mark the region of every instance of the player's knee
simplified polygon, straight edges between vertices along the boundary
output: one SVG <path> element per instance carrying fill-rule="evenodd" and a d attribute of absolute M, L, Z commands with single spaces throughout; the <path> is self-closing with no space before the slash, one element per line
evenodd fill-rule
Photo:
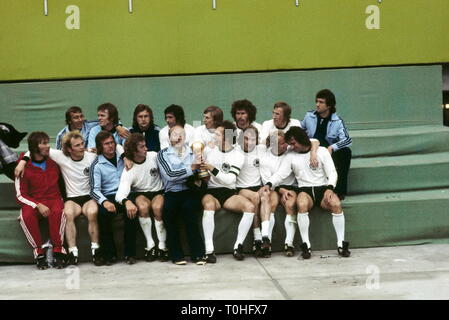
<path fill-rule="evenodd" d="M 204 200 L 203 201 L 203 206 L 204 210 L 209 211 L 214 211 L 216 210 L 214 201 L 211 199 L 206 199 Z"/>
<path fill-rule="evenodd" d="M 96 208 L 87 208 L 86 211 L 86 215 L 89 220 L 96 220 L 97 218 L 98 213 L 98 209 Z"/>
<path fill-rule="evenodd" d="M 70 223 L 74 222 L 74 220 L 76 216 L 74 212 L 75 211 L 69 210 L 64 210 L 64 214 L 66 219 L 66 222 Z"/>
<path fill-rule="evenodd" d="M 329 205 L 332 210 L 332 212 L 336 213 L 340 213 L 342 210 L 341 204 L 340 201 L 336 200 L 337 201 L 331 201 L 329 204 Z"/>
<path fill-rule="evenodd" d="M 153 211 L 155 215 L 158 214 L 160 215 L 162 213 L 163 205 L 162 203 L 154 203 L 152 206 Z"/>
<path fill-rule="evenodd" d="M 254 205 L 259 205 L 261 201 L 261 198 L 257 192 L 252 198 L 252 201 Z"/>
<path fill-rule="evenodd" d="M 301 212 L 307 212 L 308 210 L 308 201 L 304 199 L 298 199 L 297 203 L 298 209 Z"/>
<path fill-rule="evenodd" d="M 136 204 L 138 205 L 137 206 L 139 213 L 147 213 L 149 211 L 149 207 L 147 203 L 145 202 L 140 202 Z"/>
<path fill-rule="evenodd" d="M 244 206 L 244 211 L 247 212 L 255 212 L 255 205 L 252 203 L 248 201 Z"/>

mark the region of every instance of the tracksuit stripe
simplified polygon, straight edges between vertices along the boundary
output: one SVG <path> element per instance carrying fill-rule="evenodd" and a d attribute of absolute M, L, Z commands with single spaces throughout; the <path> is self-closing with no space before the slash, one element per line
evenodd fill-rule
<path fill-rule="evenodd" d="M 34 208 L 38 205 L 22 196 L 20 188 L 20 178 L 16 178 L 15 181 L 15 186 L 17 199 L 23 203 L 24 204 L 30 206 Z"/>
<path fill-rule="evenodd" d="M 168 164 L 163 156 L 163 152 L 164 154 L 166 150 L 165 148 L 163 151 L 158 154 L 158 158 L 159 162 L 162 166 L 164 170 L 169 177 L 179 177 L 187 174 L 187 170 L 185 169 L 180 170 L 177 174 L 175 171 L 175 173 L 171 170 Z"/>
<path fill-rule="evenodd" d="M 35 250 L 37 247 L 36 243 L 30 232 L 27 227 L 23 219 L 22 212 L 22 210 L 19 218 L 19 222 L 21 226 L 28 241 L 33 248 Z"/>

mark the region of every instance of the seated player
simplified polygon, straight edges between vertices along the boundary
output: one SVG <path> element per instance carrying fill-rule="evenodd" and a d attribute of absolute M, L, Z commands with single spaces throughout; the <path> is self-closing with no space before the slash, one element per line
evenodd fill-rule
<path fill-rule="evenodd" d="M 285 135 L 286 140 L 292 148 L 281 166 L 280 170 L 270 178 L 268 185 L 276 186 L 285 178 L 293 172 L 295 175 L 298 185 L 297 200 L 296 202 L 298 210 L 298 225 L 303 243 L 301 244 L 302 256 L 305 259 L 310 259 L 311 255 L 311 248 L 308 231 L 309 227 L 309 221 L 308 212 L 315 206 L 319 206 L 331 212 L 333 224 L 337 237 L 337 249 L 340 256 L 345 257 L 350 257 L 349 242 L 344 241 L 345 220 L 340 200 L 333 190 L 337 181 L 337 175 L 333 161 L 327 149 L 323 147 L 319 147 L 317 151 L 318 167 L 314 167 L 310 166 L 310 158 L 311 142 L 305 131 L 298 127 L 292 127 Z"/>
<path fill-rule="evenodd" d="M 284 249 L 286 256 L 290 257 L 294 255 L 294 247 L 293 243 L 296 230 L 296 194 L 294 191 L 297 185 L 295 177 L 291 172 L 277 187 L 270 191 L 269 201 L 271 209 L 270 218 L 270 228 L 269 232 L 270 240 L 275 220 L 274 213 L 280 202 L 285 211 L 286 215 L 284 223 L 286 232 L 286 237 L 284 243 Z M 282 162 L 288 153 L 288 145 L 285 141 L 285 133 L 281 130 L 276 130 L 271 132 L 270 136 L 266 140 L 266 149 L 260 158 L 260 170 L 262 181 L 264 185 L 268 183 L 273 175 L 279 171 Z"/>
<path fill-rule="evenodd" d="M 284 133 L 288 131 L 291 126 L 297 126 L 301 127 L 301 122 L 297 119 L 292 119 L 291 116 L 292 109 L 288 103 L 284 102 L 280 101 L 280 102 L 275 103 L 273 108 L 272 115 L 272 119 L 263 122 L 261 132 L 261 141 L 265 141 L 272 131 L 278 130 L 282 130 Z"/>
<path fill-rule="evenodd" d="M 120 183 L 115 199 L 119 203 L 125 206 L 128 212 L 134 214 L 138 212 L 140 225 L 144 233 L 146 239 L 147 245 L 145 249 L 145 257 L 148 262 L 152 262 L 159 258 L 164 261 L 168 261 L 168 251 L 166 245 L 166 233 L 162 219 L 162 210 L 164 201 L 163 194 L 163 184 L 158 169 L 156 152 L 147 152 L 146 142 L 144 136 L 139 133 L 132 133 L 130 138 L 125 143 L 125 156 L 134 163 L 130 171 L 124 170 L 121 176 Z M 157 248 L 152 236 L 152 220 L 149 214 L 151 210 L 153 212 L 155 221 L 155 227 L 159 243 Z"/>
<path fill-rule="evenodd" d="M 244 155 L 245 159 L 244 163 L 237 178 L 236 186 L 238 194 L 250 200 L 255 205 L 255 214 L 253 224 L 254 241 L 253 248 L 254 254 L 259 257 L 271 257 L 271 252 L 270 215 L 269 191 L 263 192 L 260 190 L 262 186 L 260 171 L 260 157 L 265 151 L 265 146 L 257 144 L 259 134 L 256 127 L 251 125 L 242 130 L 237 139 L 239 146 L 237 149 Z M 262 223 L 262 231 L 259 227 Z"/>
<path fill-rule="evenodd" d="M 91 195 L 93 199 L 97 201 L 99 208 L 98 219 L 100 235 L 101 255 L 106 265 L 109 266 L 115 263 L 117 259 L 117 254 L 114 240 L 112 224 L 114 217 L 117 213 L 122 214 L 125 228 L 124 233 L 124 250 L 125 262 L 133 265 L 136 261 L 136 234 L 138 225 L 138 221 L 136 212 L 127 212 L 123 206 L 116 202 L 115 197 L 119 186 L 120 180 L 125 164 L 122 156 L 123 150 L 121 146 L 117 145 L 112 134 L 106 131 L 102 131 L 95 137 L 96 145 L 97 157 L 93 162 L 90 169 L 90 177 Z"/>
<path fill-rule="evenodd" d="M 49 158 L 49 136 L 43 132 L 32 132 L 28 138 L 28 145 L 32 160 L 27 163 L 25 172 L 23 176 L 16 178 L 15 182 L 16 194 L 17 200 L 21 207 L 21 213 L 19 219 L 20 224 L 26 237 L 33 249 L 34 256 L 38 269 L 47 269 L 48 265 L 45 253 L 42 247 L 42 240 L 39 228 L 39 219 L 44 218 L 48 219 L 50 238 L 53 248 L 53 255 L 55 259 L 55 264 L 58 269 L 65 267 L 65 260 L 66 252 L 63 246 L 63 242 L 65 226 L 65 216 L 63 212 L 64 205 L 58 185 L 58 180 L 60 176 L 60 171 L 58 166 L 54 161 Z"/>
<path fill-rule="evenodd" d="M 262 125 L 257 122 L 256 121 L 257 108 L 252 102 L 246 99 L 241 100 L 237 100 L 232 103 L 231 112 L 232 118 L 234 119 L 234 123 L 236 127 L 236 136 L 239 136 L 240 132 L 245 129 L 251 125 L 257 129 L 260 135 L 262 129 Z"/>
<path fill-rule="evenodd" d="M 244 260 L 243 247 L 243 243 L 251 227 L 254 218 L 255 208 L 253 203 L 241 195 L 237 195 L 236 186 L 236 181 L 244 162 L 244 158 L 243 154 L 234 148 L 235 140 L 235 125 L 228 121 L 225 121 L 218 125 L 215 132 L 215 143 L 216 147 L 212 149 L 208 148 L 205 149 L 203 162 L 200 168 L 207 170 L 210 174 L 210 178 L 208 182 L 208 188 L 202 200 L 203 210 L 203 229 L 205 241 L 206 253 L 206 258 L 208 263 L 216 263 L 216 257 L 214 253 L 213 234 L 215 226 L 214 217 L 215 212 L 223 207 L 224 209 L 236 212 L 244 212 L 238 228 L 237 238 L 234 247 L 233 257 L 237 260 Z"/>
<path fill-rule="evenodd" d="M 204 124 L 196 128 L 195 129 L 195 134 L 194 138 L 192 142 L 196 142 L 197 141 L 202 142 L 205 146 L 214 147 L 214 133 L 217 125 L 223 121 L 223 111 L 219 107 L 213 106 L 209 106 L 204 110 L 203 115 L 203 122 Z"/>
<path fill-rule="evenodd" d="M 166 124 L 168 125 L 160 130 L 159 135 L 160 144 L 161 150 L 170 146 L 169 133 L 169 129 L 176 125 L 180 125 L 184 128 L 186 136 L 185 142 L 189 147 L 192 142 L 195 136 L 195 128 L 186 122 L 185 118 L 185 114 L 183 108 L 178 105 L 173 104 L 169 106 L 164 110 Z"/>
<path fill-rule="evenodd" d="M 140 133 L 144 136 L 146 144 L 148 151 L 153 151 L 157 152 L 161 150 L 160 145 L 159 137 L 160 127 L 154 123 L 153 111 L 148 105 L 140 104 L 135 107 L 133 118 L 133 124 L 131 128 L 129 128 L 130 133 Z"/>
<path fill-rule="evenodd" d="M 119 115 L 116 106 L 111 103 L 105 103 L 100 105 L 97 109 L 98 121 L 98 125 L 91 128 L 88 137 L 88 147 L 90 151 L 95 151 L 96 145 L 96 137 L 98 133 L 102 131 L 106 131 L 112 134 L 115 141 L 117 145 L 123 145 L 125 140 L 129 135 L 129 131 L 121 126 L 119 123 Z"/>

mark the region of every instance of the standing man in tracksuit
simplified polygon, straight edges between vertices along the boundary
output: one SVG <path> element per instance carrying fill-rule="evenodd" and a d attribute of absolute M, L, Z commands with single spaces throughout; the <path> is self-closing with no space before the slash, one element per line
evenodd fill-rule
<path fill-rule="evenodd" d="M 316 111 L 308 111 L 301 123 L 302 128 L 306 131 L 309 138 L 314 138 L 320 141 L 320 146 L 326 147 L 333 159 L 338 175 L 338 179 L 335 192 L 342 201 L 347 193 L 347 181 L 351 160 L 352 152 L 349 147 L 352 145 L 352 140 L 349 135 L 348 131 L 343 120 L 336 112 L 336 101 L 335 96 L 329 89 L 323 89 L 316 94 Z"/>

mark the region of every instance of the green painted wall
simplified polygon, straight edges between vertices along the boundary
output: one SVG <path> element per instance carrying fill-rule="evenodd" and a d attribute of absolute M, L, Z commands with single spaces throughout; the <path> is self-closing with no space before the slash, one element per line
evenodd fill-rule
<path fill-rule="evenodd" d="M 211 10 L 212 0 L 134 0 L 134 13 L 128 13 L 128 0 L 49 0 L 49 16 L 43 16 L 43 0 L 1 1 L 0 6 L 0 80 L 54 79 L 197 73 L 232 72 L 259 70 L 267 70 L 428 63 L 449 61 L 449 0 L 383 0 L 381 4 L 374 0 L 301 0 L 298 9 L 294 0 L 217 0 L 218 10 Z M 368 5 L 378 5 L 380 9 L 380 30 L 368 30 L 364 24 L 368 16 L 365 12 Z M 65 12 L 68 5 L 77 5 L 80 10 L 80 30 L 68 30 L 64 24 L 68 16 Z"/>
<path fill-rule="evenodd" d="M 282 100 L 288 102 L 293 108 L 292 117 L 302 119 L 307 111 L 313 109 L 316 92 L 323 88 L 329 88 L 335 92 L 337 101 L 337 111 L 345 119 L 350 129 L 384 128 L 426 124 L 441 124 L 441 95 L 442 89 L 441 66 L 410 66 L 406 67 L 393 67 L 350 69 L 229 74 L 151 77 L 37 82 L 0 84 L 0 106 L 2 110 L 2 122 L 14 123 L 19 130 L 25 131 L 44 130 L 54 137 L 64 125 L 64 113 L 69 106 L 76 105 L 81 106 L 88 119 L 95 119 L 97 106 L 109 100 L 118 107 L 121 119 L 125 125 L 131 125 L 133 110 L 138 103 L 145 103 L 152 107 L 157 125 L 165 125 L 163 110 L 170 104 L 174 103 L 183 106 L 186 112 L 186 120 L 191 124 L 202 119 L 202 112 L 208 106 L 213 104 L 222 108 L 227 119 L 231 119 L 230 112 L 232 102 L 236 100 L 246 98 L 252 101 L 258 108 L 257 121 L 262 122 L 271 118 L 272 107 L 276 101 Z"/>

